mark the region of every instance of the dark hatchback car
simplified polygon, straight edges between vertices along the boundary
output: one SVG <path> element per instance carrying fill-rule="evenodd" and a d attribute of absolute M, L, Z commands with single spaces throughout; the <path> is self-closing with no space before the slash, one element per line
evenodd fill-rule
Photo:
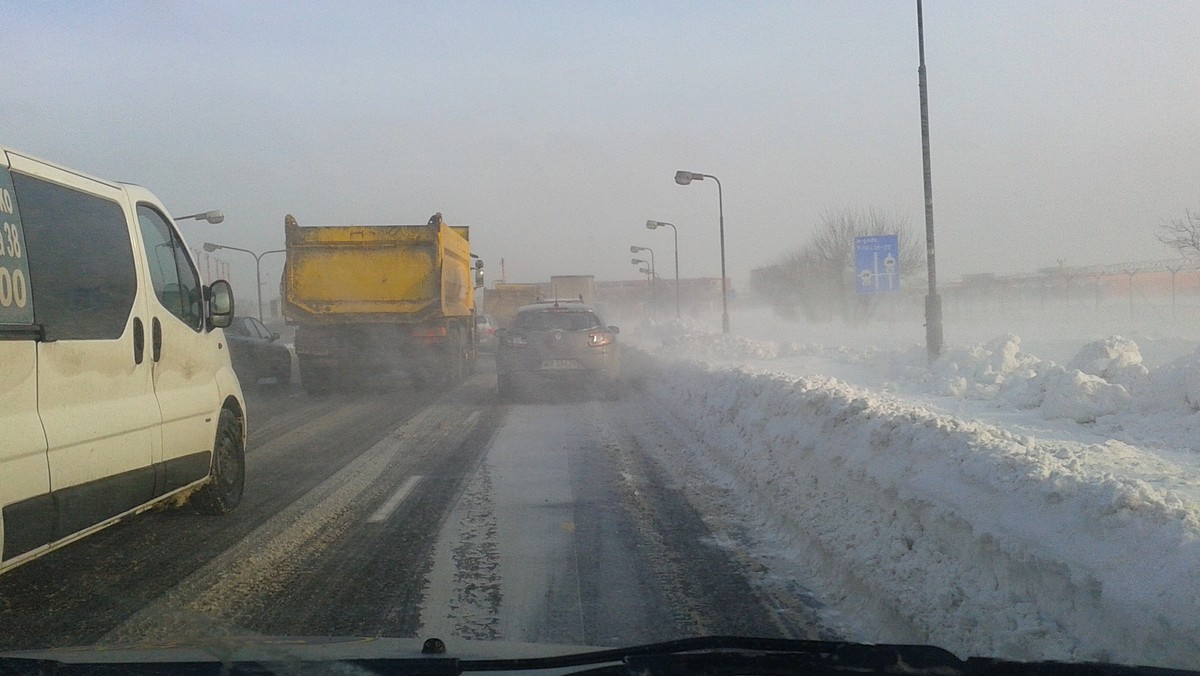
<path fill-rule="evenodd" d="M 597 388 L 611 398 L 619 395 L 619 351 L 616 336 L 618 327 L 605 325 L 595 309 L 577 301 L 552 301 L 520 307 L 511 328 L 500 330 L 496 358 L 498 392 L 501 397 L 512 397 L 517 391 L 540 385 L 564 383 L 581 388 Z"/>
<path fill-rule="evenodd" d="M 274 378 L 278 385 L 290 384 L 292 368 L 291 354 L 288 348 L 279 341 L 279 334 L 270 332 L 263 324 L 253 317 L 236 317 L 225 332 L 229 345 L 233 367 L 239 379 L 244 387 L 254 386 L 263 378 Z"/>

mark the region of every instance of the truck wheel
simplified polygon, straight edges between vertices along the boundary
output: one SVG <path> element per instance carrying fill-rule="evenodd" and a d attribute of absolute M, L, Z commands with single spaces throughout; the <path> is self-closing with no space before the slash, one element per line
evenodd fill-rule
<path fill-rule="evenodd" d="M 463 340 L 461 332 L 456 330 L 452 333 L 448 347 L 449 352 L 448 359 L 448 368 L 447 372 L 450 383 L 456 383 L 462 380 L 466 377 L 468 364 L 466 350 L 466 346 Z"/>
<path fill-rule="evenodd" d="M 277 386 L 284 387 L 290 385 L 292 373 L 290 361 L 287 365 L 281 365 L 281 366 L 275 377 Z"/>
<path fill-rule="evenodd" d="M 511 375 L 499 374 L 497 376 L 497 391 L 500 398 L 504 400 L 511 400 L 514 396 L 514 388 Z"/>
<path fill-rule="evenodd" d="M 313 395 L 321 395 L 330 392 L 330 371 L 329 367 L 307 365 L 302 361 L 300 364 L 300 369 L 301 383 L 306 393 Z"/>
<path fill-rule="evenodd" d="M 226 514 L 236 508 L 243 496 L 245 477 L 245 467 L 243 441 L 240 424 L 233 412 L 224 408 L 220 414 L 213 451 L 210 480 L 195 496 L 195 505 L 202 512 L 214 515 Z"/>

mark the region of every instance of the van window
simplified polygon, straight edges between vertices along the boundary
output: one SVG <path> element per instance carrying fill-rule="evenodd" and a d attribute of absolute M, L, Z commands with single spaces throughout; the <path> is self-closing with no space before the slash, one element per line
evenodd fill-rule
<path fill-rule="evenodd" d="M 29 269 L 20 216 L 16 203 L 10 175 L 7 170 L 0 170 L 0 246 L 0 324 L 19 324 L 28 325 L 34 322 L 32 299 L 29 290 Z"/>
<path fill-rule="evenodd" d="M 138 222 L 149 263 L 152 284 L 157 298 L 168 311 L 190 327 L 198 331 L 204 327 L 202 289 L 198 274 L 187 255 L 186 250 L 179 236 L 158 211 L 147 205 L 142 204 L 137 207 Z"/>
<path fill-rule="evenodd" d="M 24 233 L 30 274 L 29 288 L 32 295 L 35 321 L 42 326 L 47 340 L 117 339 L 122 335 L 132 308 L 137 286 L 131 242 L 123 210 L 117 203 L 97 196 L 12 171 L 11 175 Z"/>

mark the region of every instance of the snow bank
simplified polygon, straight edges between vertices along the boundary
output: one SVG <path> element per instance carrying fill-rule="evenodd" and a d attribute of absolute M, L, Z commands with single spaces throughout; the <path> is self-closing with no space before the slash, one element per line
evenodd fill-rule
<path fill-rule="evenodd" d="M 963 654 L 1078 660 L 1105 660 L 1179 666 L 1200 664 L 1200 507 L 1194 497 L 1112 469 L 1121 463 L 1142 464 L 1141 451 L 1118 441 L 1096 444 L 1038 439 L 942 414 L 824 377 L 789 375 L 649 356 L 630 350 L 638 369 L 650 373 L 643 385 L 703 438 L 702 461 L 718 463 L 762 518 L 761 536 L 775 539 L 821 583 L 815 591 L 847 618 L 880 611 L 902 618 L 930 641 Z M 1091 420 L 1134 405 L 1136 396 L 1174 382 L 1165 398 L 1181 406 L 1196 406 L 1196 380 L 1140 370 L 1135 347 L 1118 339 L 1088 346 L 1065 369 L 1022 354 L 1015 336 L 962 352 L 922 376 L 937 384 L 958 383 L 961 394 L 1036 404 L 1044 415 Z M 707 350 L 747 350 L 747 344 L 708 337 Z M 893 371 L 903 371 L 909 356 L 893 354 Z M 1162 476 L 1186 472 L 1161 460 Z M 1200 371 L 1200 354 L 1183 366 Z"/>
<path fill-rule="evenodd" d="M 664 358 L 691 359 L 726 365 L 751 364 L 798 374 L 819 372 L 870 388 L 962 401 L 990 403 L 996 411 L 1029 411 L 1046 421 L 1068 421 L 1091 426 L 1127 443 L 1148 444 L 1200 454 L 1200 350 L 1153 369 L 1146 368 L 1137 342 L 1117 335 L 1088 342 L 1063 366 L 1024 351 L 1020 336 L 1009 334 L 969 347 L 947 346 L 931 366 L 923 345 L 889 349 L 837 347 L 792 341 L 765 341 L 708 332 L 691 322 L 670 321 L 642 325 L 634 337 L 644 349 Z M 961 405 L 953 404 L 943 408 L 961 412 Z"/>
<path fill-rule="evenodd" d="M 1150 377 L 1152 391 L 1156 407 L 1166 411 L 1181 410 L 1188 412 L 1200 412 L 1200 348 L 1195 353 L 1178 359 L 1154 371 Z"/>

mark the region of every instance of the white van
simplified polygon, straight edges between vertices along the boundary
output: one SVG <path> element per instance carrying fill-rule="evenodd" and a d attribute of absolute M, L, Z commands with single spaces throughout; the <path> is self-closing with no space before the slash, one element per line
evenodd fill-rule
<path fill-rule="evenodd" d="M 227 281 L 204 287 L 190 253 L 167 211 L 150 192 L 138 186 L 105 181 L 0 147 L 0 420 L 0 573 L 169 498 L 189 496 L 205 511 L 224 514 L 241 500 L 244 482 L 245 405 L 223 331 L 233 317 L 233 298 Z"/>

